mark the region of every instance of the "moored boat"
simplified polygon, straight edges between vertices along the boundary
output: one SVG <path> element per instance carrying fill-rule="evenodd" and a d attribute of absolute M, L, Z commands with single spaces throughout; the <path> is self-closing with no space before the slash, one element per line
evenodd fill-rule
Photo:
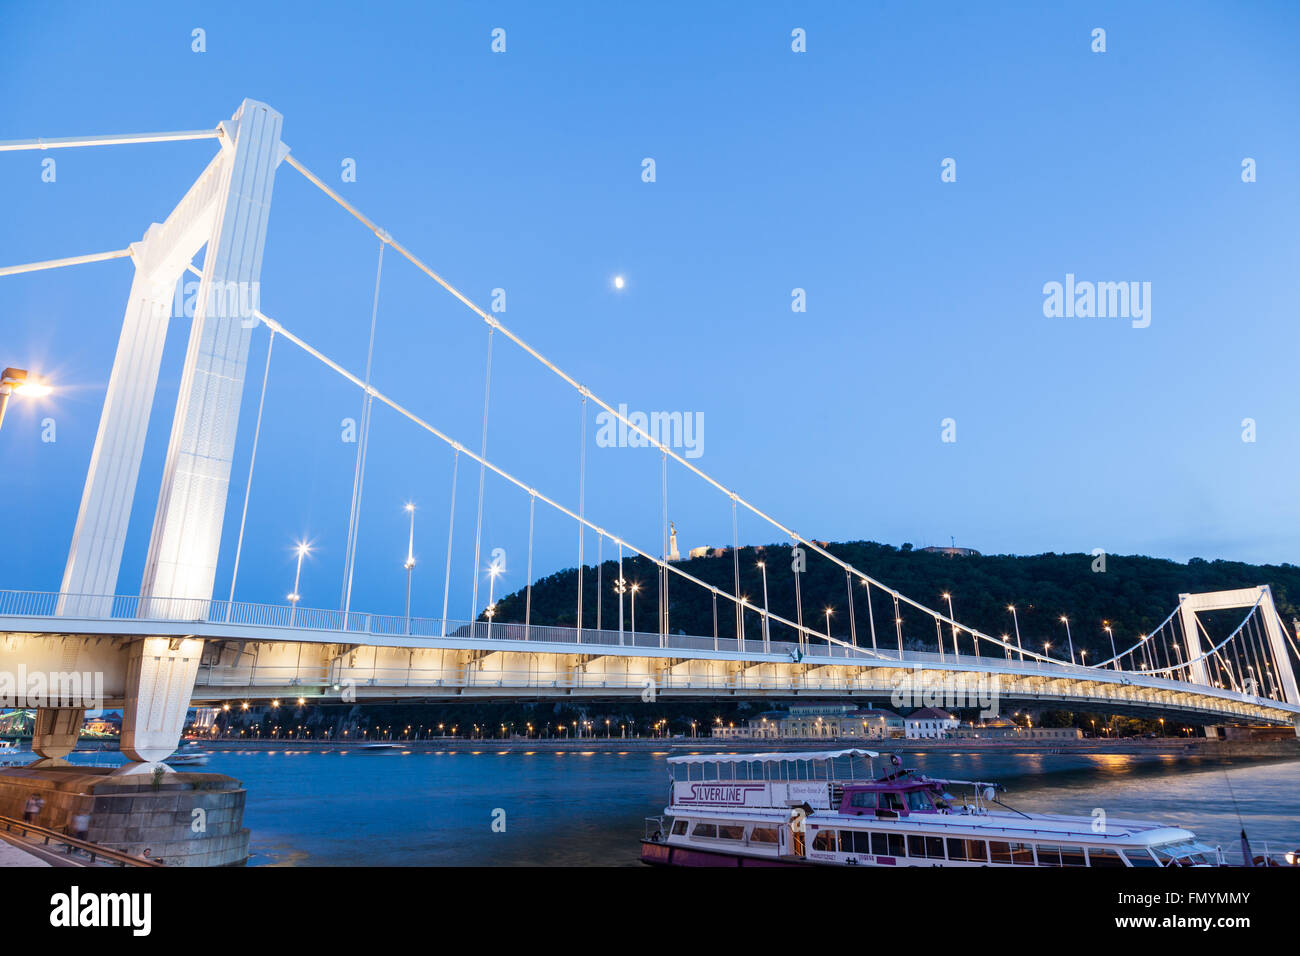
<path fill-rule="evenodd" d="M 935 779 L 903 766 L 897 755 L 852 749 L 821 752 L 670 756 L 670 798 L 663 817 L 649 818 L 640 858 L 647 864 L 691 866 L 784 866 L 788 865 L 1138 867 L 1225 865 L 1222 850 L 1199 843 L 1191 831 L 1154 822 L 1020 812 L 998 801 L 996 783 Z M 970 794 L 964 802 L 953 796 L 954 788 Z"/>

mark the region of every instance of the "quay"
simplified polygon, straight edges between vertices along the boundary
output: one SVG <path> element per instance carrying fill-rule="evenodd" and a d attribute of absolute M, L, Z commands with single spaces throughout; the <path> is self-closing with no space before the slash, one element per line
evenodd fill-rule
<path fill-rule="evenodd" d="M 333 740 L 266 739 L 225 739 L 197 741 L 202 748 L 213 751 L 273 751 L 360 752 L 362 748 L 376 743 L 393 745 L 397 750 L 424 753 L 581 752 L 724 753 L 750 753 L 806 750 L 812 741 L 806 739 L 756 740 L 733 739 L 722 742 L 711 738 L 644 738 L 594 737 L 574 739 L 534 738 L 477 739 L 449 738 L 344 742 Z M 894 740 L 868 741 L 876 749 L 913 754 L 938 753 L 963 754 L 1058 754 L 1198 757 L 1212 759 L 1251 758 L 1300 759 L 1300 739 L 1241 741 L 1169 737 L 1149 739 L 1007 740 L 988 739 Z M 822 738 L 817 742 L 823 746 L 855 746 L 864 744 L 859 738 Z"/>

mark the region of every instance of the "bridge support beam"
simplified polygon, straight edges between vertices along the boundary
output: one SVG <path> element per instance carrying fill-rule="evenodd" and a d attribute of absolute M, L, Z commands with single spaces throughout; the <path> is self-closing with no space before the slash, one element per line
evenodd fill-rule
<path fill-rule="evenodd" d="M 204 641 L 196 638 L 148 637 L 133 643 L 128 650 L 128 658 L 120 751 L 132 762 L 157 762 L 170 755 L 178 745 L 195 683 Z"/>
<path fill-rule="evenodd" d="M 1194 660 L 1210 649 L 1202 649 L 1196 618 L 1196 612 L 1239 608 L 1251 608 L 1257 606 L 1273 661 L 1282 698 L 1287 704 L 1300 705 L 1300 694 L 1283 630 L 1269 586 L 1263 585 L 1258 587 L 1196 594 L 1180 594 L 1180 610 L 1189 660 Z M 1194 681 L 1206 685 L 1210 683 L 1207 662 L 1201 659 L 1192 665 Z M 1256 688 L 1255 696 L 1262 696 L 1263 686 Z M 1300 736 L 1300 725 L 1296 730 Z"/>
<path fill-rule="evenodd" d="M 83 723 L 85 707 L 37 707 L 32 745 L 33 751 L 39 757 L 49 759 L 62 759 L 75 749 Z"/>
<path fill-rule="evenodd" d="M 212 597 L 248 352 L 254 326 L 264 243 L 276 166 L 287 150 L 280 141 L 282 117 L 267 105 L 246 99 L 230 124 L 223 145 L 227 170 L 217 198 L 164 469 L 142 589 L 144 597 L 207 600 Z"/>

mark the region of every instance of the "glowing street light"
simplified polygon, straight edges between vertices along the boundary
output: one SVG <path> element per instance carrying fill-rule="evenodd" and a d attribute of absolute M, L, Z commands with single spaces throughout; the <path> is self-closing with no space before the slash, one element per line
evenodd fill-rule
<path fill-rule="evenodd" d="M 830 620 L 833 613 L 833 607 L 827 606 L 824 610 L 826 621 L 826 635 L 829 641 L 831 637 L 830 630 Z"/>
<path fill-rule="evenodd" d="M 13 394 L 29 398 L 38 398 L 47 396 L 52 391 L 51 387 L 40 380 L 30 376 L 27 370 L 9 367 L 5 369 L 0 377 L 0 425 L 2 427 L 9 396 Z"/>
<path fill-rule="evenodd" d="M 1015 605 L 1008 605 L 1008 611 L 1012 614 L 1017 645 L 1020 656 L 1020 660 L 1024 662 L 1023 646 L 1022 648 L 1021 637 L 1018 626 L 1018 617 Z"/>
<path fill-rule="evenodd" d="M 769 625 L 768 592 L 765 562 L 760 560 L 757 563 L 762 575 L 764 609 L 763 612 L 763 634 L 764 652 L 770 651 L 770 632 Z"/>
<path fill-rule="evenodd" d="M 413 555 L 413 535 L 415 506 L 411 501 L 404 506 L 410 517 L 410 528 L 408 540 L 408 554 L 404 566 L 407 573 L 405 613 L 406 625 L 406 633 L 410 634 L 410 610 L 412 579 L 412 574 L 415 563 Z"/>
<path fill-rule="evenodd" d="M 1074 652 L 1068 619 L 1065 615 L 1061 615 L 1060 620 L 1065 626 L 1067 634 L 1067 640 L 1069 648 L 1070 660 L 1071 664 L 1075 664 Z"/>
<path fill-rule="evenodd" d="M 498 576 L 502 573 L 502 569 L 500 565 L 494 562 L 489 568 L 489 603 L 485 613 L 488 618 L 488 636 L 490 639 L 492 621 L 496 612 L 494 597 L 495 582 Z"/>
<path fill-rule="evenodd" d="M 1114 669 L 1118 671 L 1120 668 L 1114 640 L 1112 628 L 1108 623 L 1104 621 L 1103 628 L 1107 633 L 1109 637 L 1112 650 L 1112 654 Z"/>
<path fill-rule="evenodd" d="M 630 587 L 630 594 L 631 592 L 630 603 L 631 612 L 630 619 L 631 630 L 634 637 L 634 644 L 636 631 L 635 624 L 635 599 L 641 588 L 640 583 L 633 583 Z"/>
<path fill-rule="evenodd" d="M 312 551 L 307 541 L 299 541 L 296 546 L 297 560 L 294 585 L 291 593 L 287 595 L 287 599 L 291 602 L 292 606 L 290 621 L 290 626 L 293 625 L 296 614 L 296 608 L 301 597 L 299 588 L 303 559 Z"/>

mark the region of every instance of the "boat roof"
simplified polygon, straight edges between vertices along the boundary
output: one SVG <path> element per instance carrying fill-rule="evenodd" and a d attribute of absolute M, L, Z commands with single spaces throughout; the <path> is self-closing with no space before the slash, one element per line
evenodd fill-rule
<path fill-rule="evenodd" d="M 1093 845 L 1148 846 L 1193 842 L 1197 839 L 1193 831 L 1149 821 L 1110 819 L 1105 833 L 1092 832 L 1092 818 L 1052 815 L 1038 815 L 1028 819 L 1009 813 L 958 815 L 913 814 L 901 819 L 881 819 L 865 816 L 847 816 L 834 811 L 818 810 L 806 817 L 806 824 L 812 828 L 893 831 L 905 833 L 976 837 L 1008 841 L 1031 839 L 1042 841 L 1065 840 Z M 665 812 L 671 816 L 716 821 L 762 821 L 780 825 L 788 816 L 788 809 L 764 808 L 732 808 L 697 806 L 678 808 L 669 806 Z"/>
<path fill-rule="evenodd" d="M 871 758 L 880 757 L 879 752 L 853 748 L 833 751 L 803 752 L 787 752 L 744 754 L 693 754 L 667 757 L 668 763 L 722 762 L 775 761 L 817 759 L 827 759 L 857 756 Z"/>

